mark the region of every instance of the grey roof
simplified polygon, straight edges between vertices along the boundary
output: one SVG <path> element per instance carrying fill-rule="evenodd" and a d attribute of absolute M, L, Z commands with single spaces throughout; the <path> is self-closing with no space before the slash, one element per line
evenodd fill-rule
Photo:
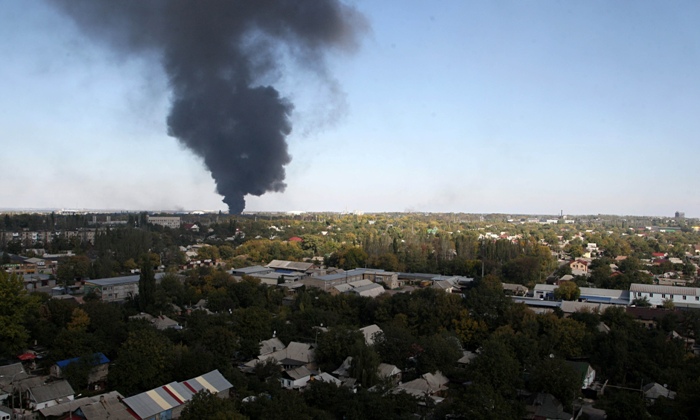
<path fill-rule="evenodd" d="M 327 281 L 331 281 L 340 280 L 350 277 L 361 276 L 364 272 L 364 270 L 358 269 L 351 270 L 333 274 L 330 274 L 323 276 L 316 277 L 317 280 Z"/>
<path fill-rule="evenodd" d="M 662 397 L 670 399 L 675 399 L 676 395 L 676 392 L 668 390 L 667 388 L 662 385 L 658 383 L 648 383 L 643 388 L 645 398 L 652 399 L 656 399 Z"/>
<path fill-rule="evenodd" d="M 304 364 L 312 362 L 314 359 L 314 351 L 309 344 L 296 342 L 290 342 L 286 348 L 275 351 L 275 352 L 259 356 L 258 358 L 260 361 L 264 361 L 268 359 L 273 359 L 282 364 Z"/>
<path fill-rule="evenodd" d="M 343 283 L 345 284 L 341 284 L 334 286 L 335 289 L 342 293 L 344 293 L 352 290 L 353 288 L 353 286 L 352 285 L 348 283 Z"/>
<path fill-rule="evenodd" d="M 308 270 L 314 266 L 314 263 L 300 262 L 281 260 L 273 260 L 265 267 L 276 269 L 281 269 L 297 271 L 304 271 Z"/>
<path fill-rule="evenodd" d="M 173 383 L 142 393 L 141 393 L 125 399 L 123 401 L 129 408 L 141 418 L 148 418 L 181 405 L 185 402 L 192 398 L 193 393 L 186 388 L 176 387 L 177 383 Z M 182 397 L 179 402 L 173 395 L 178 395 Z M 168 387 L 173 394 L 164 390 L 163 387 Z"/>
<path fill-rule="evenodd" d="M 194 388 L 196 391 L 200 391 L 204 389 L 208 389 L 211 392 L 219 393 L 228 390 L 234 386 L 222 376 L 223 375 L 217 370 L 215 370 L 183 382 L 186 386 Z"/>
<path fill-rule="evenodd" d="M 264 273 L 268 273 L 274 270 L 270 269 L 272 268 L 265 267 L 258 265 L 252 266 L 234 269 L 231 270 L 231 274 L 243 274 L 247 275 Z"/>
<path fill-rule="evenodd" d="M 700 288 L 683 287 L 675 286 L 665 286 L 633 283 L 630 287 L 630 292 L 660 293 L 665 294 L 683 295 L 692 296 L 700 296 Z"/>
<path fill-rule="evenodd" d="M 323 382 L 335 384 L 337 386 L 341 386 L 342 382 L 340 380 L 325 372 L 321 372 L 321 373 L 315 376 L 314 379 Z"/>
<path fill-rule="evenodd" d="M 39 386 L 30 388 L 29 390 L 35 402 L 40 403 L 48 401 L 57 400 L 74 395 L 74 391 L 66 379 L 53 382 Z"/>
<path fill-rule="evenodd" d="M 338 368 L 332 372 L 334 374 L 342 377 L 345 376 L 349 376 L 352 364 L 352 356 L 348 356 Z"/>
<path fill-rule="evenodd" d="M 376 284 L 370 280 L 366 279 L 361 279 L 363 280 L 359 280 L 348 283 L 350 285 L 355 288 L 357 288 L 361 287 Z"/>
<path fill-rule="evenodd" d="M 464 364 L 468 364 L 478 356 L 478 354 L 470 351 L 465 350 L 463 351 L 463 355 L 457 362 L 457 363 Z"/>
<path fill-rule="evenodd" d="M 88 280 L 84 283 L 100 286 L 109 286 L 125 284 L 138 283 L 140 278 L 139 274 L 135 275 L 107 278 L 94 280 Z M 155 273 L 155 279 L 159 280 L 168 273 Z"/>
<path fill-rule="evenodd" d="M 397 366 L 390 364 L 380 363 L 377 369 L 378 376 L 381 378 L 389 378 L 402 372 Z"/>
<path fill-rule="evenodd" d="M 526 293 L 528 292 L 528 288 L 522 285 L 518 284 L 506 283 L 502 283 L 502 287 L 504 290 L 508 290 L 516 292 L 522 292 Z"/>
<path fill-rule="evenodd" d="M 83 407 L 98 403 L 100 403 L 102 397 L 105 404 L 109 406 L 114 406 L 116 410 L 110 410 L 110 414 L 113 411 L 119 411 L 120 407 L 127 415 L 125 406 L 121 404 L 120 399 L 124 397 L 118 391 L 113 391 L 108 393 L 89 397 L 80 398 L 70 401 L 41 409 L 40 412 L 44 417 L 59 416 L 66 414 L 71 411 L 76 411 L 79 407 L 84 412 L 85 412 Z M 127 417 L 109 417 L 110 419 L 115 418 L 121 420 L 121 418 L 127 419 Z M 91 417 L 95 419 L 100 417 Z M 100 418 L 108 418 L 104 416 Z"/>
<path fill-rule="evenodd" d="M 352 290 L 352 292 L 356 293 L 362 296 L 370 296 L 374 297 L 380 294 L 384 293 L 385 289 L 379 284 L 374 283 L 369 285 L 357 287 Z"/>
<path fill-rule="evenodd" d="M 9 384 L 13 379 L 18 380 L 23 378 L 27 376 L 23 368 L 22 363 L 18 362 L 10 365 L 0 366 L 0 384 Z"/>
<path fill-rule="evenodd" d="M 362 334 L 363 334 L 365 341 L 367 345 L 373 345 L 376 335 L 383 332 L 381 328 L 375 324 L 370 325 L 359 329 Z"/>
<path fill-rule="evenodd" d="M 101 420 L 105 419 L 114 420 L 133 420 L 134 417 L 128 412 L 127 407 L 118 400 L 104 400 L 106 401 L 97 402 L 81 407 L 80 410 L 83 414 L 86 420 Z"/>
<path fill-rule="evenodd" d="M 288 370 L 283 373 L 287 375 L 287 376 L 294 380 L 301 379 L 308 376 L 312 375 L 312 373 L 309 369 L 304 366 L 301 366 L 296 368 Z"/>
<path fill-rule="evenodd" d="M 533 405 L 535 406 L 535 415 L 542 418 L 562 420 L 568 420 L 574 418 L 571 414 L 564 412 L 562 404 L 553 396 L 550 394 L 539 393 L 536 397 Z"/>
<path fill-rule="evenodd" d="M 260 355 L 264 355 L 267 354 L 272 353 L 279 350 L 285 349 L 286 347 L 278 338 L 274 338 L 268 339 L 270 340 L 261 341 L 260 346 Z"/>

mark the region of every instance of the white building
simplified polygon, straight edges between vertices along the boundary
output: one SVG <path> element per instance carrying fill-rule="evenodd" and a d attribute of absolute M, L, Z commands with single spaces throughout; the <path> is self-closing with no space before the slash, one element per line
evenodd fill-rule
<path fill-rule="evenodd" d="M 700 288 L 654 285 L 633 283 L 630 287 L 630 301 L 637 299 L 642 299 L 646 298 L 652 306 L 662 306 L 666 300 L 674 303 L 674 305 L 680 307 L 689 307 L 700 308 Z"/>
<path fill-rule="evenodd" d="M 149 215 L 147 218 L 147 222 L 151 224 L 158 225 L 169 228 L 174 229 L 178 229 L 181 224 L 181 218 L 179 217 L 152 216 Z"/>

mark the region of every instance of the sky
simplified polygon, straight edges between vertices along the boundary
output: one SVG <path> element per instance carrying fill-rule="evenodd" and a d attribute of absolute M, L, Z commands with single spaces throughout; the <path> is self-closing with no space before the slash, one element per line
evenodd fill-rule
<path fill-rule="evenodd" d="M 681 210 L 689 217 L 700 217 L 698 148 L 700 135 L 700 3 L 692 1 L 560 1 L 356 0 L 349 3 L 364 15 L 369 25 L 355 53 L 332 52 L 327 58 L 328 72 L 343 90 L 335 96 L 297 65 L 285 65 L 274 84 L 295 106 L 292 132 L 287 139 L 292 160 L 286 167 L 286 192 L 247 197 L 246 211 L 408 211 L 525 214 L 602 214 L 669 216 Z M 44 0 L 3 0 L 0 4 L 0 208 L 45 208 L 155 210 L 226 210 L 212 178 L 200 159 L 167 134 L 166 120 L 170 104 L 169 85 L 156 56 L 124 56 L 85 36 L 72 22 Z"/>

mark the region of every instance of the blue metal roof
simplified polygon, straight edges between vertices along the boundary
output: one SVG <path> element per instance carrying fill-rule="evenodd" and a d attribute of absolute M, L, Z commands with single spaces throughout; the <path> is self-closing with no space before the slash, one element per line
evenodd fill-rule
<path fill-rule="evenodd" d="M 100 352 L 101 353 L 96 353 L 86 359 L 90 360 L 94 366 L 109 363 L 110 361 L 104 354 Z M 78 361 L 82 358 L 79 357 L 63 360 L 55 363 L 62 369 L 74 362 Z"/>

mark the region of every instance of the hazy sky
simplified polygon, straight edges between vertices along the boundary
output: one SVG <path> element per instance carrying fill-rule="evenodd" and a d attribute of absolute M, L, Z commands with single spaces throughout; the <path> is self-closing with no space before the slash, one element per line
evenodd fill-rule
<path fill-rule="evenodd" d="M 288 140 L 292 161 L 287 167 L 287 192 L 247 198 L 247 211 L 329 210 L 533 213 L 671 215 L 678 209 L 690 217 L 700 217 L 698 148 L 700 133 L 700 3 L 694 1 L 448 1 L 365 0 L 352 2 L 372 26 L 356 53 L 329 56 L 329 69 L 344 91 L 344 99 L 332 98 L 309 76 L 290 64 L 277 82 L 282 94 L 295 102 L 294 129 Z M 4 0 L 0 2 L 0 208 L 227 209 L 200 160 L 167 135 L 168 85 L 156 57 L 125 58 L 84 37 L 71 21 L 41 0 Z"/>

